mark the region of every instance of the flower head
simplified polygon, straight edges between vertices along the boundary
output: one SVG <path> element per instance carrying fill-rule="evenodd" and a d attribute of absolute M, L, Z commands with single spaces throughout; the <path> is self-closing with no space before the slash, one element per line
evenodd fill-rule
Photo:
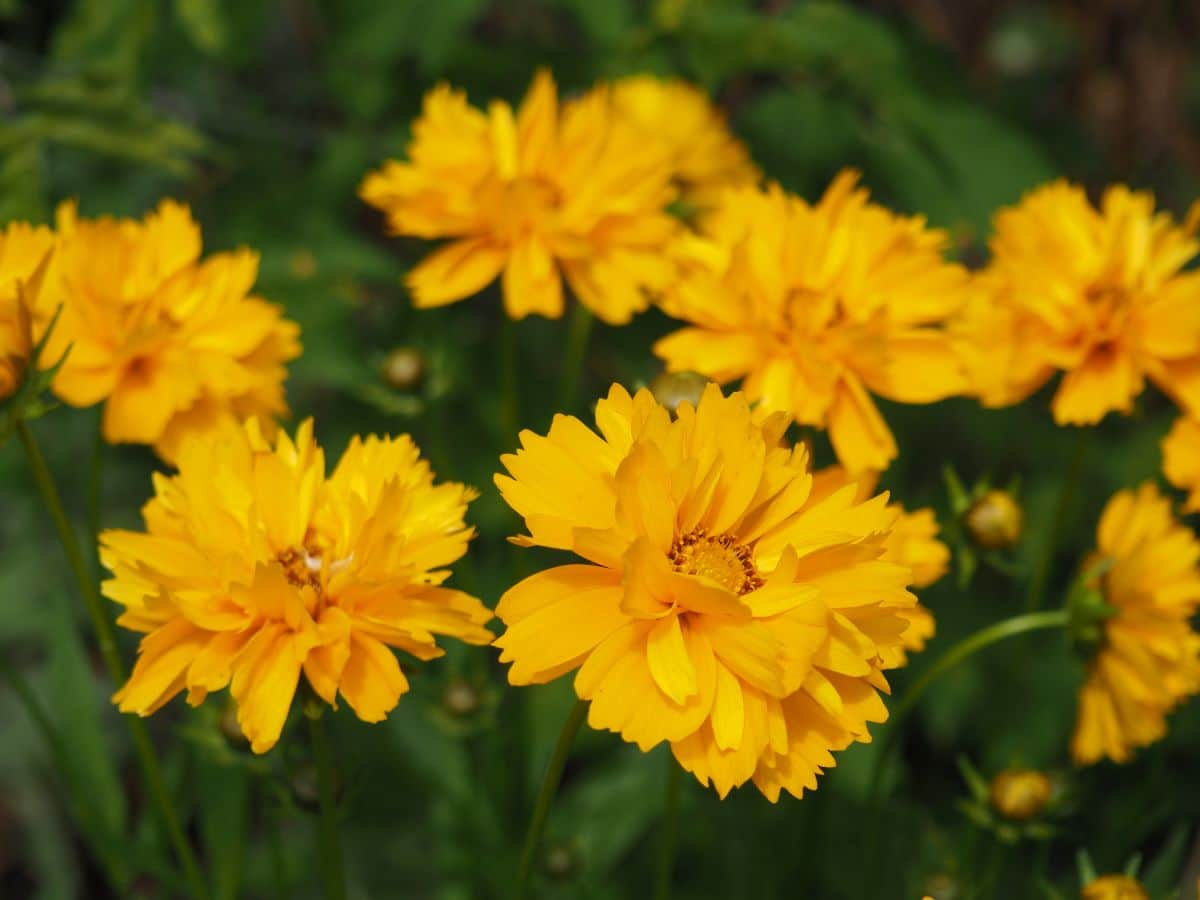
<path fill-rule="evenodd" d="M 1093 880 L 1083 887 L 1081 891 L 1081 900 L 1149 900 L 1149 895 L 1143 886 L 1133 877 L 1121 874 L 1112 874 L 1102 876 Z"/>
<path fill-rule="evenodd" d="M 534 313 L 557 319 L 564 310 L 561 280 L 564 276 L 578 299 L 605 321 L 619 325 L 649 305 L 647 291 L 662 289 L 674 272 L 663 250 L 679 226 L 665 210 L 675 197 L 671 156 L 661 145 L 647 142 L 637 127 L 616 113 L 609 88 L 601 86 L 560 106 L 554 79 L 543 69 L 536 76 L 518 112 L 497 99 L 484 112 L 469 105 L 464 93 L 440 84 L 426 96 L 422 115 L 414 124 L 407 162 L 390 161 L 363 181 L 359 196 L 384 212 L 395 234 L 450 240 L 410 272 L 407 281 L 417 307 L 439 306 L 468 298 L 501 276 L 506 312 L 515 320 Z"/>
<path fill-rule="evenodd" d="M 727 397 L 710 384 L 697 406 L 682 402 L 674 417 L 645 389 L 632 396 L 616 385 L 596 407 L 597 434 L 573 417 L 556 416 L 546 436 L 522 432 L 522 449 L 501 459 L 509 474 L 495 477 L 503 497 L 524 519 L 528 532 L 514 542 L 572 551 L 584 561 L 540 571 L 506 591 L 496 609 L 508 629 L 497 641 L 513 684 L 543 683 L 577 669 L 575 691 L 590 703 L 590 726 L 613 731 L 645 750 L 666 740 L 680 764 L 722 795 L 751 778 L 770 799 L 816 787 L 816 775 L 835 763 L 831 752 L 868 738 L 868 724 L 887 717 L 877 692 L 888 688 L 882 672 L 900 645 L 914 597 L 905 589 L 911 572 L 885 557 L 896 515 L 884 494 L 862 502 L 854 484 L 815 498 L 806 447 L 779 445 L 788 420 L 780 413 L 758 420 L 741 393 Z"/>
<path fill-rule="evenodd" d="M 54 243 L 53 233 L 47 228 L 13 221 L 0 232 L 0 400 L 11 396 L 18 388 L 33 348 L 33 319 L 40 309 L 40 286 L 36 297 L 29 296 L 29 284 L 40 266 L 50 253 Z"/>
<path fill-rule="evenodd" d="M 979 291 L 963 317 L 962 333 L 973 350 L 970 354 L 973 385 L 986 406 L 1002 406 L 1021 401 L 1060 371 L 1064 374 L 1051 403 L 1058 424 L 1090 425 L 1114 411 L 1128 413 L 1148 378 L 1194 415 L 1200 415 L 1200 272 L 1184 269 L 1200 250 L 1191 226 L 1179 227 L 1168 213 L 1155 211 L 1152 195 L 1113 185 L 1105 191 L 1098 209 L 1091 204 L 1082 188 L 1059 181 L 1031 191 L 1019 204 L 996 214 L 991 261 L 979 278 Z"/>
<path fill-rule="evenodd" d="M 409 686 L 390 646 L 425 660 L 441 655 L 434 636 L 447 635 L 481 645 L 493 637 L 484 625 L 492 616 L 475 598 L 441 585 L 474 534 L 462 519 L 474 492 L 458 483 L 434 484 L 432 472 L 409 437 L 353 439 L 331 476 L 326 477 L 324 455 L 313 439 L 311 420 L 301 425 L 294 441 L 281 432 L 272 446 L 254 419 L 244 426 L 210 432 L 182 445 L 176 476 L 155 476 L 156 496 L 144 507 L 145 532 L 110 530 L 101 534 L 102 560 L 114 577 L 103 584 L 104 594 L 125 608 L 118 623 L 144 634 L 133 674 L 115 697 L 122 711 L 148 716 L 185 689 L 193 706 L 228 685 L 238 706 L 238 722 L 255 752 L 267 752 L 279 738 L 302 674 L 315 694 L 334 706 L 339 694 L 364 721 L 381 721 Z"/>
<path fill-rule="evenodd" d="M 1200 540 L 1173 518 L 1169 501 L 1149 482 L 1138 489 L 1119 492 L 1106 504 L 1098 528 L 1097 564 L 1089 568 L 1098 574 L 1096 588 L 1114 612 L 1103 624 L 1103 639 L 1089 662 L 1086 679 L 1080 693 L 1078 716 L 1071 751 L 1078 764 L 1091 764 L 1104 757 L 1120 763 L 1130 759 L 1134 748 L 1149 745 L 1166 734 L 1166 716 L 1184 699 L 1200 690 L 1200 637 L 1189 624 L 1200 603 Z"/>
<path fill-rule="evenodd" d="M 104 402 L 103 431 L 106 441 L 150 444 L 166 459 L 174 459 L 184 438 L 219 425 L 229 425 L 251 416 L 272 417 L 286 412 L 283 390 L 286 362 L 300 354 L 297 325 L 282 318 L 280 309 L 251 293 L 258 269 L 258 256 L 249 250 L 215 254 L 200 262 L 201 234 L 187 207 L 168 200 L 142 220 L 80 219 L 71 203 L 58 208 L 58 244 L 46 291 L 51 306 L 62 303 L 62 311 L 46 352 L 49 359 L 58 359 L 69 345 L 72 351 L 53 382 L 53 391 L 66 403 L 81 407 Z"/>
<path fill-rule="evenodd" d="M 966 389 L 956 350 L 942 325 L 964 304 L 970 281 L 963 267 L 944 261 L 945 233 L 927 228 L 921 218 L 902 218 L 868 201 L 866 190 L 857 187 L 857 173 L 847 171 L 838 176 L 816 205 L 786 194 L 777 186 L 729 191 L 707 221 L 710 237 L 689 236 L 678 245 L 684 275 L 662 300 L 665 311 L 690 325 L 659 341 L 654 349 L 671 370 L 692 369 L 723 383 L 742 378 L 746 395 L 768 409 L 785 411 L 802 424 L 826 427 L 841 463 L 854 473 L 885 468 L 897 453 L 895 442 L 870 393 L 912 404 L 931 402 Z"/>
<path fill-rule="evenodd" d="M 1023 510 L 1010 490 L 990 489 L 983 492 L 963 513 L 963 523 L 969 536 L 976 545 L 987 550 L 996 550 L 1014 547 L 1019 540 L 1023 529 Z"/>
<path fill-rule="evenodd" d="M 730 132 L 723 116 L 701 89 L 680 79 L 663 79 L 648 74 L 621 78 L 612 85 L 613 101 L 618 111 L 635 125 L 647 141 L 662 143 L 670 154 L 675 175 L 684 199 L 701 210 L 714 205 L 723 189 L 755 182 L 759 175 L 744 144 Z"/>
<path fill-rule="evenodd" d="M 1184 505 L 1185 512 L 1200 512 L 1200 419 L 1181 417 L 1175 423 L 1162 444 L 1164 474 L 1169 482 L 1179 488 L 1189 491 L 1189 495 Z"/>

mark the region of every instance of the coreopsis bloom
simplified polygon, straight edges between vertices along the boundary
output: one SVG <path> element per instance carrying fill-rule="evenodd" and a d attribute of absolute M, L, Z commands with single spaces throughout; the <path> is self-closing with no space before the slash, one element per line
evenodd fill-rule
<path fill-rule="evenodd" d="M 884 469 L 897 453 L 895 441 L 870 394 L 909 403 L 928 403 L 965 390 L 967 385 L 954 344 L 943 326 L 964 304 L 970 282 L 966 270 L 943 259 L 946 233 L 926 227 L 923 219 L 900 217 L 868 201 L 867 191 L 857 186 L 857 172 L 841 172 L 816 205 L 786 194 L 778 185 L 729 191 L 706 221 L 707 237 L 689 236 L 676 245 L 683 275 L 662 300 L 664 310 L 690 324 L 658 342 L 654 348 L 670 370 L 691 369 L 722 383 L 741 378 L 747 396 L 768 409 L 784 411 L 803 424 L 827 428 L 840 461 L 853 473 Z"/>
<path fill-rule="evenodd" d="M 484 112 L 469 105 L 465 93 L 440 84 L 426 96 L 422 115 L 414 124 L 407 162 L 391 161 L 366 177 L 358 192 L 364 201 L 384 212 L 395 234 L 450 241 L 411 271 L 406 279 L 416 307 L 442 306 L 474 295 L 501 276 L 506 313 L 516 320 L 533 313 L 553 318 L 563 315 L 563 277 L 578 300 L 607 322 L 620 325 L 648 306 L 648 291 L 662 290 L 675 271 L 664 250 L 679 226 L 665 208 L 676 198 L 671 157 L 659 143 L 648 143 L 637 127 L 615 111 L 610 89 L 602 86 L 560 105 L 553 77 L 539 70 L 518 112 L 497 99 Z"/>
<path fill-rule="evenodd" d="M 54 241 L 53 233 L 47 228 L 13 221 L 0 232 L 0 400 L 13 394 L 20 384 L 33 347 L 33 320 L 39 311 L 40 301 L 29 296 L 28 284 L 51 252 Z"/>
<path fill-rule="evenodd" d="M 280 308 L 251 293 L 258 271 L 258 255 L 246 249 L 214 254 L 201 261 L 201 234 L 187 207 L 167 199 L 142 220 L 80 219 L 73 204 L 60 206 L 57 218 L 58 245 L 46 288 L 48 305 L 63 307 L 47 350 L 47 358 L 57 360 L 69 345 L 72 351 L 52 384 L 56 395 L 70 405 L 82 407 L 104 402 L 102 431 L 107 442 L 151 444 L 166 460 L 174 459 L 185 437 L 252 416 L 273 417 L 287 412 L 284 397 L 285 363 L 299 355 L 298 326 L 282 317 Z"/>
<path fill-rule="evenodd" d="M 897 502 L 888 506 L 897 516 L 884 542 L 884 559 L 910 569 L 912 586 L 916 588 L 926 587 L 936 582 L 948 571 L 951 550 L 938 538 L 939 526 L 933 509 L 924 508 L 910 512 Z M 935 633 L 936 625 L 932 612 L 919 602 L 900 613 L 907 622 L 900 647 L 894 650 L 894 665 L 906 663 L 906 651 L 920 651 Z M 814 475 L 813 500 L 823 498 L 850 484 L 857 486 L 857 500 L 865 501 L 875 494 L 878 478 L 870 473 L 853 477 L 841 466 L 835 465 L 821 470 Z"/>
<path fill-rule="evenodd" d="M 675 177 L 680 186 L 683 199 L 701 210 L 712 206 L 724 189 L 756 182 L 759 175 L 744 144 L 731 133 L 722 114 L 701 89 L 680 79 L 665 79 L 650 75 L 639 75 L 619 79 L 612 86 L 613 101 L 621 115 L 627 117 L 640 131 L 646 141 L 663 143 L 670 155 Z"/>
<path fill-rule="evenodd" d="M 1019 204 L 996 214 L 990 264 L 979 277 L 979 290 L 963 319 L 962 334 L 974 351 L 969 355 L 975 389 L 986 406 L 1002 406 L 1021 401 L 1061 371 L 1063 375 L 1051 403 L 1058 424 L 1090 425 L 1114 411 L 1128 413 L 1148 378 L 1194 416 L 1200 411 L 1200 271 L 1184 271 L 1200 250 L 1193 222 L 1182 228 L 1166 212 L 1156 212 L 1152 195 L 1113 185 L 1104 192 L 1099 208 L 1092 206 L 1082 188 L 1059 180 L 1028 193 Z"/>
<path fill-rule="evenodd" d="M 425 661 L 441 654 L 434 636 L 445 635 L 484 645 L 493 637 L 484 625 L 492 616 L 474 597 L 443 586 L 450 565 L 463 555 L 474 532 L 462 518 L 475 492 L 457 483 L 434 484 L 434 475 L 409 437 L 353 439 L 332 474 L 326 477 L 324 454 L 313 438 L 311 419 L 300 426 L 294 441 L 281 432 L 272 446 L 252 418 L 244 426 L 207 432 L 182 445 L 176 476 L 155 476 L 156 496 L 144 507 L 145 532 L 110 530 L 101 534 L 101 559 L 114 576 L 103 584 L 103 594 L 125 607 L 118 624 L 144 634 L 133 674 L 113 698 L 123 711 L 148 716 L 186 689 L 189 704 L 200 704 L 209 692 L 229 687 L 238 708 L 238 722 L 255 753 L 267 752 L 278 740 L 302 675 L 316 696 L 335 706 L 339 696 L 366 722 L 382 721 L 409 685 L 390 646 Z"/>
<path fill-rule="evenodd" d="M 1162 444 L 1163 460 L 1163 471 L 1168 481 L 1177 487 L 1189 491 L 1189 495 L 1184 505 L 1185 512 L 1200 512 L 1200 420 L 1182 416 L 1175 423 Z"/>
<path fill-rule="evenodd" d="M 1081 900 L 1149 900 L 1149 894 L 1136 878 L 1122 874 L 1111 874 L 1102 876 L 1093 880 L 1083 887 L 1081 891 Z"/>
<path fill-rule="evenodd" d="M 816 775 L 835 762 L 831 752 L 868 739 L 868 723 L 883 721 L 888 713 L 877 692 L 888 690 L 883 672 L 901 645 L 914 598 L 906 589 L 911 571 L 885 558 L 896 514 L 883 495 L 861 502 L 854 484 L 814 499 L 807 448 L 779 445 L 788 420 L 782 413 L 758 419 L 740 392 L 727 397 L 711 384 L 697 405 L 681 402 L 674 417 L 645 389 L 632 396 L 615 384 L 595 410 L 598 435 L 573 416 L 556 416 L 546 436 L 522 432 L 522 449 L 501 459 L 508 473 L 495 476 L 498 488 L 529 529 L 515 543 L 573 551 L 582 561 L 549 568 L 519 582 L 502 596 L 496 611 L 508 629 L 497 640 L 512 684 L 544 683 L 576 669 L 575 692 L 590 703 L 588 722 L 594 728 L 611 730 L 646 750 L 666 740 L 679 764 L 722 794 L 751 779 L 770 800 L 816 787 Z"/>
<path fill-rule="evenodd" d="M 1119 491 L 1105 506 L 1098 528 L 1098 547 L 1089 568 L 1098 573 L 1095 587 L 1114 612 L 1103 622 L 1103 640 L 1089 662 L 1086 680 L 1081 690 L 1077 722 L 1071 746 L 1073 758 L 1080 764 L 1091 764 L 1104 757 L 1120 763 L 1129 760 L 1135 748 L 1151 744 L 1166 734 L 1166 716 L 1188 696 L 1200 691 L 1200 637 L 1189 624 L 1200 603 L 1200 540 L 1173 518 L 1169 501 L 1149 482 L 1136 490 Z"/>
<path fill-rule="evenodd" d="M 1005 818 L 1016 821 L 1026 821 L 1040 814 L 1054 793 L 1052 781 L 1043 773 L 1035 770 L 1021 769 L 1008 769 L 997 774 L 989 784 L 989 799 L 994 809 Z"/>

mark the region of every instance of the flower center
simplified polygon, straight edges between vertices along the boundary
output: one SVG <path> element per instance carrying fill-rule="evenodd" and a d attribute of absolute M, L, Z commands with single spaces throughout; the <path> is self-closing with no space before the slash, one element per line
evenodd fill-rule
<path fill-rule="evenodd" d="M 293 547 L 278 555 L 278 560 L 283 568 L 288 582 L 297 587 L 309 586 L 319 595 L 323 592 L 323 588 L 320 577 L 321 567 L 321 556 L 311 554 L 307 548 L 299 547 Z"/>
<path fill-rule="evenodd" d="M 740 543 L 730 534 L 710 536 L 702 529 L 697 529 L 677 538 L 667 556 L 676 571 L 707 578 L 738 594 L 746 594 L 762 586 L 764 582 L 754 564 L 750 548 Z"/>

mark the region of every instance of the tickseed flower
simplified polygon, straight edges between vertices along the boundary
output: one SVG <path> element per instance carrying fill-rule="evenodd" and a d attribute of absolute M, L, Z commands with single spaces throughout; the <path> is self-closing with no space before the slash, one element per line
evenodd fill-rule
<path fill-rule="evenodd" d="M 1053 785 L 1049 777 L 1035 770 L 1021 769 L 1010 769 L 998 773 L 992 780 L 989 787 L 990 802 L 994 809 L 1005 818 L 1016 821 L 1027 821 L 1035 817 L 1043 810 L 1053 794 Z"/>
<path fill-rule="evenodd" d="M 1099 208 L 1092 206 L 1081 187 L 1058 181 L 1028 193 L 1019 204 L 997 213 L 990 262 L 978 279 L 979 291 L 964 316 L 963 333 L 973 348 L 972 379 L 984 405 L 1001 407 L 1021 401 L 1059 372 L 1064 373 L 1052 400 L 1052 412 L 1058 424 L 1091 425 L 1113 411 L 1128 413 L 1148 378 L 1194 416 L 1200 411 L 1200 271 L 1183 271 L 1200 251 L 1193 220 L 1181 228 L 1166 212 L 1156 212 L 1152 195 L 1113 185 L 1104 192 Z"/>
<path fill-rule="evenodd" d="M 664 79 L 649 75 L 637 75 L 616 80 L 612 88 L 613 101 L 620 114 L 626 117 L 639 129 L 645 140 L 662 143 L 670 155 L 675 177 L 681 188 L 683 199 L 701 210 L 712 206 L 725 188 L 755 183 L 759 176 L 744 144 L 731 133 L 722 114 L 701 89 L 680 79 Z"/>
<path fill-rule="evenodd" d="M 941 256 L 948 240 L 944 232 L 927 228 L 922 218 L 902 218 L 870 202 L 854 171 L 841 172 L 816 205 L 786 194 L 778 185 L 729 191 L 705 222 L 710 237 L 690 235 L 675 245 L 683 275 L 662 300 L 664 310 L 690 324 L 658 342 L 654 349 L 670 370 L 691 369 L 724 384 L 742 377 L 746 396 L 770 410 L 785 411 L 801 424 L 827 428 L 839 459 L 852 473 L 884 469 L 897 453 L 895 442 L 870 393 L 903 402 L 929 403 L 967 389 L 956 349 L 942 326 L 964 304 L 970 283 L 966 270 Z"/>
<path fill-rule="evenodd" d="M 272 447 L 253 418 L 242 427 L 212 431 L 182 445 L 176 476 L 155 476 L 156 496 L 144 507 L 145 532 L 110 530 L 101 535 L 101 559 L 114 576 L 103 584 L 104 594 L 124 607 L 119 624 L 144 634 L 134 672 L 114 698 L 123 711 L 149 716 L 183 690 L 193 706 L 227 685 L 238 706 L 238 723 L 256 754 L 268 751 L 280 736 L 302 674 L 316 696 L 335 707 L 339 694 L 363 721 L 381 721 L 409 687 L 390 646 L 426 661 L 441 654 L 434 637 L 442 634 L 476 644 L 488 644 L 493 635 L 483 626 L 492 616 L 474 597 L 443 586 L 450 564 L 463 555 L 474 532 L 462 519 L 474 491 L 454 482 L 435 485 L 433 473 L 409 437 L 353 439 L 331 476 L 326 477 L 324 455 L 313 439 L 311 419 L 300 426 L 294 441 L 281 432 Z"/>
<path fill-rule="evenodd" d="M 426 95 L 422 114 L 414 124 L 407 162 L 391 161 L 366 177 L 358 192 L 365 202 L 382 210 L 395 234 L 450 241 L 411 271 L 406 281 L 417 307 L 441 306 L 470 297 L 501 276 L 506 313 L 516 320 L 533 313 L 557 319 L 564 311 L 563 276 L 578 300 L 607 322 L 620 325 L 648 306 L 648 291 L 663 289 L 675 271 L 664 250 L 680 225 L 665 209 L 675 198 L 672 160 L 663 145 L 646 141 L 640 130 L 615 110 L 610 89 L 602 86 L 560 105 L 552 75 L 539 70 L 517 113 L 505 101 L 494 100 L 485 112 L 470 106 L 465 94 L 442 83 Z"/>
<path fill-rule="evenodd" d="M 1081 891 L 1081 900 L 1149 900 L 1149 894 L 1133 876 L 1112 874 L 1099 877 L 1083 887 Z"/>
<path fill-rule="evenodd" d="M 283 389 L 286 362 L 300 354 L 297 325 L 282 318 L 280 308 L 252 294 L 259 257 L 247 249 L 217 254 L 200 262 L 201 234 L 187 207 L 167 199 L 142 220 L 80 219 L 73 204 L 61 205 L 57 217 L 58 246 L 46 289 L 51 308 L 61 301 L 63 309 L 47 349 L 47 358 L 57 360 L 69 345 L 72 351 L 52 384 L 56 395 L 71 406 L 84 407 L 103 402 L 103 434 L 106 441 L 150 444 L 167 460 L 174 459 L 184 438 L 219 425 L 230 425 L 251 416 L 272 417 L 286 412 Z"/>
<path fill-rule="evenodd" d="M 679 764 L 723 795 L 750 779 L 774 802 L 783 790 L 799 797 L 851 742 L 869 740 L 868 723 L 884 721 L 885 661 L 900 646 L 914 598 L 906 589 L 911 572 L 883 557 L 896 516 L 884 495 L 860 502 L 855 484 L 814 500 L 807 448 L 780 446 L 788 417 L 778 413 L 759 421 L 740 392 L 727 397 L 710 385 L 696 407 L 682 402 L 673 416 L 645 389 L 632 396 L 615 384 L 595 410 L 598 435 L 572 416 L 556 415 L 547 435 L 521 432 L 522 449 L 501 459 L 508 473 L 495 476 L 502 496 L 524 519 L 529 534 L 512 539 L 519 545 L 571 550 L 583 561 L 546 569 L 520 582 L 503 594 L 496 611 L 508 629 L 497 641 L 513 685 L 543 683 L 575 670 L 574 691 L 590 704 L 588 720 L 592 728 L 612 730 L 645 751 L 666 740 Z"/>
<path fill-rule="evenodd" d="M 0 400 L 11 396 L 19 387 L 33 347 L 33 319 L 40 311 L 40 302 L 29 296 L 29 284 L 38 268 L 48 256 L 54 243 L 53 233 L 49 229 L 13 221 L 0 232 Z"/>
<path fill-rule="evenodd" d="M 897 517 L 884 542 L 884 559 L 910 569 L 911 585 L 916 588 L 926 587 L 938 581 L 948 570 L 951 550 L 938 538 L 939 526 L 933 510 L 927 507 L 909 513 L 900 503 L 891 503 L 888 507 Z M 917 603 L 899 613 L 908 623 L 902 637 L 902 644 L 893 650 L 889 660 L 894 666 L 904 665 L 907 658 L 906 651 L 920 651 L 935 633 L 936 625 L 932 612 L 922 604 Z M 835 464 L 815 473 L 811 501 L 819 500 L 851 483 L 857 486 L 857 499 L 863 503 L 875 494 L 878 478 L 870 473 L 853 478 L 842 467 Z"/>
<path fill-rule="evenodd" d="M 1162 444 L 1164 474 L 1169 482 L 1179 488 L 1190 491 L 1183 509 L 1188 512 L 1200 512 L 1200 420 L 1182 416 L 1175 423 Z"/>
<path fill-rule="evenodd" d="M 1114 613 L 1102 623 L 1102 641 L 1089 662 L 1086 680 L 1081 690 L 1077 722 L 1070 750 L 1079 764 L 1091 764 L 1104 757 L 1120 763 L 1130 759 L 1134 748 L 1149 745 L 1166 734 L 1165 717 L 1184 699 L 1200 690 L 1200 637 L 1189 624 L 1200 603 L 1200 544 L 1190 530 L 1173 519 L 1169 501 L 1149 482 L 1136 490 L 1119 491 L 1105 506 L 1098 528 L 1098 548 L 1089 570 L 1097 573 L 1095 588 Z"/>

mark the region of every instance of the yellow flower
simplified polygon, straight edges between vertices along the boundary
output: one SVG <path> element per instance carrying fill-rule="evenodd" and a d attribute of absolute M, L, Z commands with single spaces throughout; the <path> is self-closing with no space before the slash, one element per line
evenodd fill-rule
<path fill-rule="evenodd" d="M 37 297 L 26 296 L 26 286 L 38 268 L 48 256 L 54 243 L 53 233 L 47 228 L 13 221 L 0 232 L 0 400 L 12 395 L 19 386 L 32 349 L 32 317 L 39 311 L 41 290 L 36 291 Z"/>
<path fill-rule="evenodd" d="M 900 503 L 892 503 L 887 507 L 896 514 L 896 519 L 884 542 L 884 559 L 910 569 L 912 586 L 919 589 L 937 582 L 949 569 L 950 549 L 937 538 L 939 527 L 933 509 L 925 508 L 909 513 Z M 932 612 L 922 604 L 918 603 L 898 613 L 909 623 L 902 636 L 902 644 L 886 657 L 893 667 L 903 665 L 907 660 L 906 651 L 920 651 L 935 633 L 936 623 Z M 861 503 L 874 495 L 878 479 L 873 473 L 851 477 L 842 466 L 834 465 L 815 473 L 811 500 L 816 501 L 849 484 L 858 485 L 857 498 Z"/>
<path fill-rule="evenodd" d="M 133 674 L 114 698 L 122 710 L 148 716 L 185 689 L 193 706 L 228 685 L 238 706 L 238 723 L 257 754 L 277 743 L 302 673 L 315 695 L 335 706 L 338 693 L 365 722 L 381 721 L 409 686 L 390 646 L 425 660 L 441 655 L 434 635 L 448 635 L 476 644 L 490 643 L 489 613 L 474 597 L 440 586 L 474 534 L 462 519 L 474 492 L 458 483 L 434 484 L 432 472 L 409 437 L 353 439 L 331 476 L 326 477 L 323 451 L 314 443 L 311 420 L 301 424 L 294 442 L 281 432 L 272 448 L 254 419 L 242 427 L 212 431 L 182 445 L 177 476 L 155 476 L 156 496 L 144 507 L 145 532 L 110 530 L 101 534 L 102 562 L 115 576 L 103 584 L 104 594 L 125 607 L 118 624 L 145 634 Z"/>
<path fill-rule="evenodd" d="M 1005 818 L 1016 821 L 1026 821 L 1035 817 L 1044 809 L 1053 792 L 1052 781 L 1044 774 L 1035 770 L 1017 769 L 1011 769 L 1000 772 L 992 779 L 989 790 L 992 806 Z"/>
<path fill-rule="evenodd" d="M 870 393 L 903 402 L 930 403 L 967 388 L 957 353 L 942 325 L 963 306 L 970 281 L 964 268 L 944 261 L 945 233 L 927 228 L 921 218 L 903 218 L 869 202 L 853 171 L 840 174 L 814 206 L 775 187 L 729 191 L 706 223 L 712 238 L 689 236 L 676 246 L 684 274 L 663 299 L 664 310 L 691 325 L 659 341 L 654 349 L 671 370 L 692 369 L 723 383 L 743 377 L 746 395 L 768 409 L 786 411 L 802 424 L 828 428 L 839 459 L 850 471 L 881 470 L 898 454 L 894 440 Z"/>
<path fill-rule="evenodd" d="M 1105 191 L 1098 209 L 1090 204 L 1082 188 L 1059 181 L 1031 191 L 1019 204 L 996 214 L 991 261 L 979 280 L 980 291 L 964 318 L 963 335 L 975 349 L 972 368 L 976 390 L 986 406 L 1001 406 L 1019 402 L 1048 381 L 1058 370 L 1064 373 L 1051 403 L 1058 424 L 1092 425 L 1114 410 L 1128 414 L 1148 377 L 1186 410 L 1200 417 L 1200 271 L 1182 271 L 1200 250 L 1191 226 L 1179 227 L 1168 213 L 1155 212 L 1152 195 L 1113 185 Z"/>
<path fill-rule="evenodd" d="M 1104 757 L 1120 763 L 1130 759 L 1134 748 L 1149 745 L 1166 734 L 1165 717 L 1184 699 L 1200 690 L 1200 636 L 1193 631 L 1189 621 L 1200 605 L 1200 544 L 1190 530 L 1173 519 L 1169 501 L 1149 482 L 1138 489 L 1119 492 L 1106 505 L 1099 524 L 1096 558 L 1110 565 L 1099 577 L 1097 588 L 1115 613 L 1104 622 L 1104 641 L 1089 663 L 1086 680 L 1080 692 L 1078 718 L 1070 750 L 1079 764 L 1093 763 Z"/>
<path fill-rule="evenodd" d="M 1190 492 L 1183 509 L 1188 512 L 1200 512 L 1200 420 L 1182 416 L 1175 423 L 1162 444 L 1164 474 L 1170 483 Z"/>
<path fill-rule="evenodd" d="M 1081 892 L 1081 900 L 1149 900 L 1149 895 L 1139 882 L 1134 878 L 1126 875 L 1105 875 L 1094 880 L 1084 887 Z"/>
<path fill-rule="evenodd" d="M 248 250 L 215 254 L 200 262 L 201 234 L 187 207 L 167 200 L 143 220 L 80 219 L 71 203 L 58 208 L 58 246 L 46 289 L 50 308 L 62 302 L 62 312 L 47 349 L 47 359 L 56 360 L 70 346 L 70 354 L 53 382 L 53 391 L 66 403 L 83 408 L 104 401 L 103 431 L 106 441 L 150 444 L 168 461 L 177 456 L 181 442 L 191 435 L 252 416 L 272 417 L 286 412 L 283 388 L 287 361 L 299 355 L 298 327 L 281 316 L 281 309 L 250 293 L 258 271 L 258 255 Z"/>
<path fill-rule="evenodd" d="M 506 314 L 517 320 L 533 313 L 557 319 L 564 310 L 561 279 L 565 277 L 578 300 L 607 322 L 620 325 L 648 306 L 648 290 L 661 290 L 674 275 L 674 267 L 663 251 L 679 226 L 665 210 L 675 197 L 671 160 L 662 146 L 648 144 L 638 129 L 615 112 L 609 89 L 602 86 L 560 106 L 553 78 L 544 69 L 537 74 L 517 114 L 505 101 L 493 101 L 485 113 L 469 105 L 464 93 L 439 84 L 426 96 L 422 116 L 415 122 L 407 162 L 390 161 L 366 177 L 358 192 L 364 201 L 382 210 L 395 234 L 451 240 L 411 271 L 406 282 L 418 307 L 441 306 L 473 296 L 501 275 Z"/>
<path fill-rule="evenodd" d="M 646 750 L 666 740 L 679 764 L 723 795 L 750 779 L 774 802 L 782 790 L 797 796 L 816 786 L 816 775 L 835 762 L 831 752 L 868 738 L 868 722 L 884 721 L 885 660 L 900 644 L 914 598 L 906 589 L 910 571 L 883 558 L 896 515 L 883 495 L 860 503 L 856 484 L 815 500 L 806 448 L 779 446 L 788 419 L 779 413 L 757 422 L 742 393 L 726 397 L 711 384 L 696 407 L 682 402 L 673 417 L 646 389 L 632 397 L 616 384 L 596 408 L 598 435 L 572 416 L 556 416 L 546 436 L 522 432 L 522 449 L 501 459 L 509 474 L 495 477 L 503 497 L 524 519 L 529 534 L 514 539 L 517 544 L 572 551 L 584 561 L 543 570 L 508 589 L 495 610 L 508 629 L 497 641 L 512 684 L 544 683 L 576 669 L 575 692 L 590 703 L 588 722 L 594 728 L 611 730 Z"/>
<path fill-rule="evenodd" d="M 683 198 L 701 210 L 713 206 L 725 188 L 756 182 L 759 174 L 743 144 L 729 130 L 723 116 L 702 90 L 680 79 L 663 79 L 650 75 L 638 75 L 617 80 L 613 86 L 613 100 L 619 112 L 637 127 L 646 141 L 663 143 L 671 158 L 675 176 L 681 187 Z"/>

